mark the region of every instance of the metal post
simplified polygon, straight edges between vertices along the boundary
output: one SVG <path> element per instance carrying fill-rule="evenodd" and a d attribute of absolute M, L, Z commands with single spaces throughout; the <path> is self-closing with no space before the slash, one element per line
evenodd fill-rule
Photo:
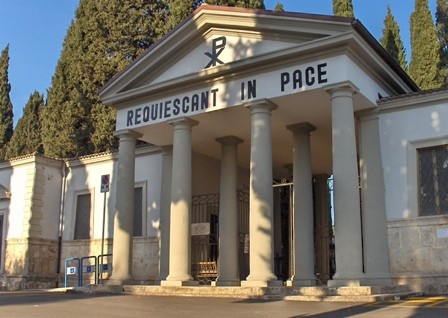
<path fill-rule="evenodd" d="M 101 255 L 105 254 L 104 253 L 104 244 L 105 228 L 105 224 L 106 206 L 106 192 L 104 192 L 103 211 L 102 228 L 102 232 L 101 251 Z M 100 268 L 98 272 L 99 274 L 98 283 L 102 283 L 103 262 L 103 257 L 101 257 Z"/>

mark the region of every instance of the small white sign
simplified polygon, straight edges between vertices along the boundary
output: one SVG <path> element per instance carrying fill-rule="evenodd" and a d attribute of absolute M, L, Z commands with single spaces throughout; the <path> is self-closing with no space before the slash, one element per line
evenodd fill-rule
<path fill-rule="evenodd" d="M 205 235 L 209 235 L 210 233 L 210 223 L 193 223 L 195 224 L 191 224 L 191 234 L 192 236 Z"/>
<path fill-rule="evenodd" d="M 76 273 L 76 267 L 67 267 L 66 272 L 67 275 L 75 275 Z"/>
<path fill-rule="evenodd" d="M 437 232 L 437 238 L 448 238 L 448 229 L 438 229 Z"/>

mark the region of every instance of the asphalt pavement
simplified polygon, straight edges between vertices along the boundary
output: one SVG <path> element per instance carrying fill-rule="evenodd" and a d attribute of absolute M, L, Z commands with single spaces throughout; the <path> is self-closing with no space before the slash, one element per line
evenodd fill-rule
<path fill-rule="evenodd" d="M 46 291 L 33 291 L 0 292 L 0 318 L 22 318 L 26 317 L 39 318 L 60 318 L 105 317 L 109 318 L 128 317 L 199 318 L 203 317 L 212 318 L 226 317 L 239 318 L 248 318 L 252 317 L 269 318 L 281 317 L 286 318 L 310 317 L 327 318 L 363 317 L 436 318 L 448 317 L 448 297 L 421 297 L 413 299 L 372 303 L 307 302 L 279 300 L 241 299 L 231 298 L 178 297 L 166 296 L 143 296 L 120 294 L 97 294 L 69 293 Z"/>

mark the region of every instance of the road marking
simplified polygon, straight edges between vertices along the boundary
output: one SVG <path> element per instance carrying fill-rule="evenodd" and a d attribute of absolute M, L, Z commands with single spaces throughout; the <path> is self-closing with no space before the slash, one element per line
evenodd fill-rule
<path fill-rule="evenodd" d="M 395 300 L 388 300 L 381 302 L 376 302 L 365 305 L 367 306 L 378 307 L 401 308 L 423 308 L 427 307 L 434 308 L 448 308 L 448 296 L 435 296 L 433 297 L 417 297 L 405 299 Z"/>

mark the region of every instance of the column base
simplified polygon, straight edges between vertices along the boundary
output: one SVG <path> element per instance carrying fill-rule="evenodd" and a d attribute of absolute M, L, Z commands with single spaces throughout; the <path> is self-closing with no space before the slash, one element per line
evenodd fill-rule
<path fill-rule="evenodd" d="M 215 287 L 222 286 L 241 286 L 241 281 L 239 280 L 221 280 L 217 279 L 219 280 L 213 281 L 211 282 L 211 286 Z"/>
<path fill-rule="evenodd" d="M 317 279 L 315 278 L 294 278 L 286 281 L 286 286 L 291 287 L 309 287 L 316 286 L 317 284 Z"/>
<path fill-rule="evenodd" d="M 124 279 L 119 279 L 109 278 L 111 279 L 103 280 L 102 279 L 103 284 L 108 285 L 136 285 L 140 284 L 136 280 L 132 278 Z"/>
<path fill-rule="evenodd" d="M 327 286 L 330 287 L 358 287 L 362 285 L 362 280 L 360 279 L 332 279 L 327 282 Z"/>
<path fill-rule="evenodd" d="M 283 286 L 283 281 L 277 280 L 265 281 L 267 280 L 244 280 L 246 281 L 241 281 L 241 287 L 279 287 Z"/>
<path fill-rule="evenodd" d="M 174 287 L 193 286 L 198 286 L 200 282 L 192 280 L 187 281 L 175 280 L 164 280 L 159 284 L 163 287 Z"/>

